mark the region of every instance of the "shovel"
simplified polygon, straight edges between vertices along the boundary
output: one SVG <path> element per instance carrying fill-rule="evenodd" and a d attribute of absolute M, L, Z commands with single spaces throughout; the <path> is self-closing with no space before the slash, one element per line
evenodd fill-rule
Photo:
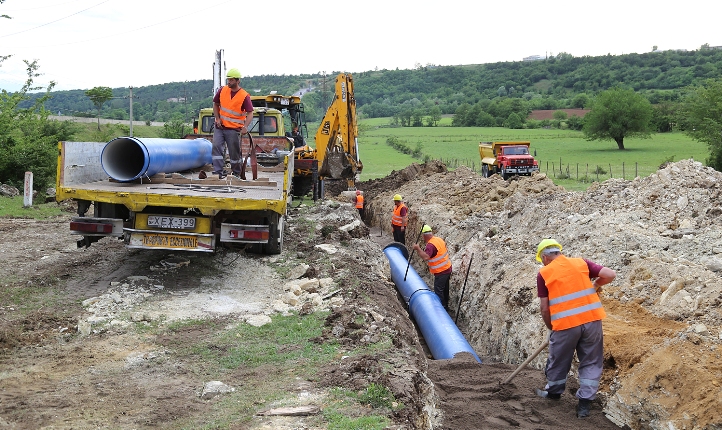
<path fill-rule="evenodd" d="M 408 263 L 405 274 L 404 279 L 405 282 L 408 274 L 408 273 L 414 250 L 413 248 L 411 252 L 411 254 L 410 252 Z M 419 240 L 423 232 L 423 224 L 421 230 L 418 235 L 415 242 L 413 243 L 418 243 Z"/>
<path fill-rule="evenodd" d="M 531 355 L 527 359 L 509 376 L 503 381 L 499 384 L 504 385 L 508 383 L 525 367 L 545 349 L 549 345 L 549 341 L 547 337 L 547 340 Z"/>

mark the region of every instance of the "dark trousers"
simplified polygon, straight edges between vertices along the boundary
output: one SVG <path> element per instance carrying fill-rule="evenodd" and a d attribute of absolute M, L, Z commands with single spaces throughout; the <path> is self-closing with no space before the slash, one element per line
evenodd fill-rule
<path fill-rule="evenodd" d="M 362 221 L 363 221 L 364 215 L 364 209 L 362 208 L 357 208 L 359 215 Z"/>
<path fill-rule="evenodd" d="M 547 381 L 546 390 L 551 394 L 562 394 L 565 389 L 567 378 L 575 351 L 579 360 L 578 377 L 580 386 L 575 396 L 580 399 L 595 400 L 603 367 L 603 340 L 602 321 L 594 321 L 564 330 L 552 331 L 550 335 L 549 354 L 545 370 Z"/>
<path fill-rule="evenodd" d="M 224 158 L 225 148 L 227 144 L 232 172 L 237 175 L 241 174 L 242 157 L 239 132 L 235 130 L 219 129 L 214 129 L 212 152 L 212 161 L 214 173 L 219 173 L 224 171 Z"/>
<path fill-rule="evenodd" d="M 448 311 L 449 297 L 450 281 L 451 273 L 444 274 L 434 275 L 434 291 L 438 297 L 439 297 L 444 308 Z"/>
<path fill-rule="evenodd" d="M 394 241 L 401 243 L 405 245 L 405 229 L 403 230 L 402 231 L 400 226 L 395 226 L 394 224 L 393 229 L 393 233 Z"/>

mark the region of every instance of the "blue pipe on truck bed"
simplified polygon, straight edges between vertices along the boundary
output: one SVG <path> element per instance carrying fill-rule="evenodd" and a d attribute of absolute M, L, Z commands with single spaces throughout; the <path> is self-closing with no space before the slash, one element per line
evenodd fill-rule
<path fill-rule="evenodd" d="M 481 361 L 445 310 L 439 298 L 426 284 L 416 271 L 411 267 L 406 271 L 408 260 L 408 249 L 402 244 L 395 242 L 386 246 L 383 250 L 389 261 L 391 270 L 391 276 L 398 290 L 408 305 L 410 315 L 414 318 L 425 340 L 434 359 L 452 359 L 456 353 L 467 352 L 473 355 L 480 364 Z"/>
<path fill-rule="evenodd" d="M 132 137 L 119 137 L 107 143 L 101 153 L 101 166 L 109 177 L 121 182 L 128 182 L 143 177 L 149 177 L 159 173 L 173 173 L 200 167 L 211 163 L 212 142 L 204 138 L 188 139 L 140 138 Z"/>

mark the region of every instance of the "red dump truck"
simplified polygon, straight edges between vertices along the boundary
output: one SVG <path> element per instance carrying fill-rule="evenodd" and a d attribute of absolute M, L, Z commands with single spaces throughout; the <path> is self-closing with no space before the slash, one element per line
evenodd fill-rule
<path fill-rule="evenodd" d="M 487 177 L 499 173 L 505 180 L 514 175 L 530 175 L 534 172 L 539 171 L 538 163 L 529 152 L 530 141 L 519 141 L 517 142 L 480 142 L 479 147 L 479 151 L 482 163 L 482 176 Z"/>

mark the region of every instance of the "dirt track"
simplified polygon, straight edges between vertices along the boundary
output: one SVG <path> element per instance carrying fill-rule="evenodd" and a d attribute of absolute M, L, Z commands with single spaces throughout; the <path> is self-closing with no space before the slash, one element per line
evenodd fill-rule
<path fill-rule="evenodd" d="M 114 240 L 78 250 L 67 233 L 67 218 L 49 221 L 1 220 L 0 283 L 7 298 L 20 286 L 35 285 L 38 291 L 24 299 L 43 304 L 30 313 L 21 310 L 26 305 L 5 301 L 0 307 L 0 428 L 176 428 L 180 422 L 203 423 L 223 401 L 201 399 L 198 394 L 211 375 L 203 375 L 200 359 L 179 353 L 178 342 L 193 342 L 242 324 L 262 324 L 265 318 L 291 310 L 306 313 L 328 308 L 327 331 L 313 342 L 340 341 L 349 351 L 388 335 L 395 347 L 380 354 L 353 355 L 320 369 L 318 379 L 287 387 L 292 398 L 301 389 L 322 407 L 329 387 L 340 386 L 358 390 L 375 381 L 389 387 L 405 407 L 390 414 L 398 428 L 452 429 L 469 428 L 617 428 L 605 415 L 633 428 L 717 428 L 720 424 L 722 363 L 718 353 L 722 291 L 717 254 L 722 251 L 720 175 L 686 160 L 665 168 L 654 178 L 631 181 L 608 181 L 583 193 L 566 193 L 541 175 L 505 182 L 496 177 L 485 179 L 463 168 L 448 173 L 443 165 L 412 166 L 380 180 L 364 182 L 369 229 L 353 224 L 359 217 L 349 203 L 330 200 L 319 206 L 291 210 L 285 252 L 278 257 L 262 258 L 231 249 L 212 256 L 130 251 Z M 588 420 L 574 418 L 574 376 L 559 403 L 535 397 L 531 389 L 544 385 L 544 352 L 507 387 L 498 384 L 543 341 L 544 331 L 533 289 L 537 267 L 532 250 L 540 237 L 558 237 L 567 254 L 584 256 L 616 269 L 619 278 L 605 289 L 605 371 L 599 397 Z M 412 210 L 410 232 L 429 222 L 449 244 L 455 269 L 452 281 L 452 304 L 455 309 L 469 256 L 475 254 L 458 325 L 485 364 L 480 365 L 464 356 L 436 362 L 429 357 L 390 280 L 382 247 L 390 241 L 388 228 L 392 194 L 400 191 Z M 292 305 L 284 301 L 290 280 L 280 275 L 300 268 L 302 278 L 333 279 L 316 294 L 326 299 Z M 228 428 L 326 428 L 316 419 L 305 417 L 259 418 L 250 413 Z M 221 322 L 155 336 L 134 330 L 142 322 L 159 327 L 187 319 L 209 319 Z M 253 375 L 239 371 L 226 377 L 227 382 L 251 390 Z M 341 251 L 332 254 L 316 247 L 320 243 Z M 417 260 L 413 267 L 427 276 Z M 256 412 L 273 405 L 258 404 Z M 315 225 L 315 236 L 306 226 Z"/>

